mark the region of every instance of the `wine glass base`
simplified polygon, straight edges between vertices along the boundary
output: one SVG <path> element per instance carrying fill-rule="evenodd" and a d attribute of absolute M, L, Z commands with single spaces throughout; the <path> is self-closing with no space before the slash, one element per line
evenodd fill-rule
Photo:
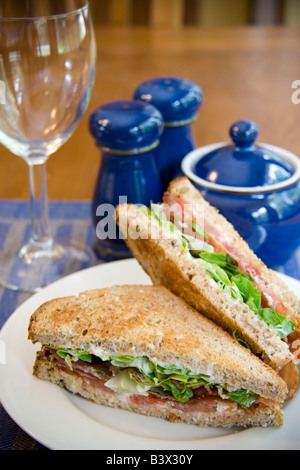
<path fill-rule="evenodd" d="M 34 252 L 28 249 L 29 245 L 24 246 L 12 253 L 2 253 L 0 257 L 0 287 L 15 291 L 29 293 L 36 293 L 42 288 L 68 275 L 86 268 L 91 267 L 97 264 L 97 258 L 92 250 L 75 242 L 56 242 L 51 250 L 37 250 Z"/>

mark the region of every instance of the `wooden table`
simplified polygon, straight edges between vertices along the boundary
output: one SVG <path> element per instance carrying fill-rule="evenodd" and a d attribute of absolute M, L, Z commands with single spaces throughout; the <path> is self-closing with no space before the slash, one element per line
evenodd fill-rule
<path fill-rule="evenodd" d="M 292 82 L 300 78 L 300 29 L 277 27 L 239 27 L 235 28 L 201 28 L 166 30 L 132 28 L 126 29 L 97 28 L 96 33 L 98 49 L 97 75 L 90 105 L 81 123 L 71 138 L 47 163 L 49 198 L 65 200 L 89 200 L 92 196 L 101 156 L 88 131 L 88 119 L 91 112 L 98 106 L 106 102 L 122 99 L 130 99 L 136 85 L 147 78 L 170 75 L 186 77 L 200 84 L 203 89 L 205 101 L 195 125 L 195 137 L 198 146 L 228 140 L 228 130 L 233 121 L 245 118 L 256 121 L 260 130 L 259 140 L 286 148 L 300 156 L 300 105 L 292 104 Z M 0 198 L 28 198 L 27 168 L 25 162 L 1 147 L 0 170 Z"/>

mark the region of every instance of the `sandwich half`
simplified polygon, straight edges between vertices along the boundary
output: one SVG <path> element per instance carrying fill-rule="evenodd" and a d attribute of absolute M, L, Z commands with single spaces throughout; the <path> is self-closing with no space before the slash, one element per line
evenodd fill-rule
<path fill-rule="evenodd" d="M 172 422 L 182 422 L 203 426 L 241 427 L 256 426 L 281 426 L 283 422 L 282 404 L 287 396 L 287 386 L 272 369 L 257 358 L 221 328 L 197 312 L 163 286 L 128 285 L 87 291 L 78 296 L 55 299 L 44 304 L 31 316 L 29 327 L 29 339 L 34 343 L 40 342 L 43 348 L 38 352 L 32 373 L 38 378 L 49 381 L 98 404 L 116 407 L 149 416 L 163 418 Z"/>
<path fill-rule="evenodd" d="M 165 194 L 162 204 L 154 204 L 149 208 L 132 205 L 122 205 L 117 208 L 116 218 L 126 242 L 132 253 L 150 277 L 155 285 L 163 285 L 182 298 L 191 306 L 212 320 L 250 348 L 253 352 L 280 374 L 288 384 L 290 398 L 294 395 L 298 386 L 299 375 L 294 353 L 299 346 L 300 330 L 300 302 L 275 272 L 267 268 L 258 258 L 229 222 L 213 207 L 205 200 L 188 179 L 183 177 L 173 181 Z"/>

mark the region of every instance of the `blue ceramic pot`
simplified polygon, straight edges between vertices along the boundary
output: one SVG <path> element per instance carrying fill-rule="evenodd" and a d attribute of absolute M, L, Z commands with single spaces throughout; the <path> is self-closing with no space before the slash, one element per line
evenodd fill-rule
<path fill-rule="evenodd" d="M 162 188 L 161 181 L 154 157 L 163 128 L 163 120 L 159 111 L 151 105 L 146 103 L 128 100 L 124 100 L 105 104 L 94 111 L 90 117 L 89 125 L 90 131 L 101 151 L 101 162 L 95 187 L 92 204 L 92 219 L 96 229 L 97 237 L 95 245 L 96 250 L 100 257 L 106 260 L 120 259 L 130 257 L 131 255 L 124 242 L 115 221 L 115 207 L 121 203 L 145 204 L 149 206 L 151 201 L 156 202 L 160 201 L 162 197 Z"/>
<path fill-rule="evenodd" d="M 155 155 L 156 163 L 162 179 L 163 189 L 167 188 L 168 184 L 177 174 L 180 169 L 182 159 L 191 151 L 195 148 L 195 143 L 193 131 L 193 124 L 197 117 L 203 101 L 203 96 L 202 89 L 195 83 L 187 79 L 175 77 L 158 77 L 144 82 L 139 85 L 134 92 L 133 99 L 144 101 L 153 105 L 161 112 L 164 120 L 164 130 L 160 140 L 160 144 Z"/>
<path fill-rule="evenodd" d="M 230 128 L 230 135 L 233 140 L 232 144 L 221 143 L 198 148 L 185 157 L 182 163 L 182 171 L 194 184 L 201 191 L 202 195 L 228 219 L 256 253 L 269 267 L 277 268 L 287 262 L 300 245 L 300 159 L 286 150 L 271 145 L 255 143 L 258 133 L 257 125 L 251 121 L 239 121 Z"/>

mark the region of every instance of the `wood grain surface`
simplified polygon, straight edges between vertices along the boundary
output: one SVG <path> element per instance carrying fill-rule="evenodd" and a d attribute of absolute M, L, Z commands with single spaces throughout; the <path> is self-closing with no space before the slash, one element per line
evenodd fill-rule
<path fill-rule="evenodd" d="M 91 200 L 100 162 L 100 153 L 89 133 L 88 126 L 89 116 L 94 109 L 104 103 L 121 99 L 130 99 L 134 88 L 143 80 L 157 76 L 176 76 L 185 77 L 195 81 L 202 87 L 204 94 L 204 103 L 194 127 L 197 146 L 228 140 L 228 129 L 233 122 L 240 119 L 253 119 L 258 125 L 260 130 L 259 141 L 286 148 L 300 156 L 300 105 L 292 103 L 292 82 L 300 79 L 300 29 L 288 27 L 256 27 L 159 29 L 126 27 L 116 28 L 97 26 L 96 31 L 98 54 L 96 80 L 88 110 L 72 137 L 47 161 L 49 198 L 53 200 Z M 27 198 L 29 194 L 26 162 L 0 146 L 0 198 Z"/>

